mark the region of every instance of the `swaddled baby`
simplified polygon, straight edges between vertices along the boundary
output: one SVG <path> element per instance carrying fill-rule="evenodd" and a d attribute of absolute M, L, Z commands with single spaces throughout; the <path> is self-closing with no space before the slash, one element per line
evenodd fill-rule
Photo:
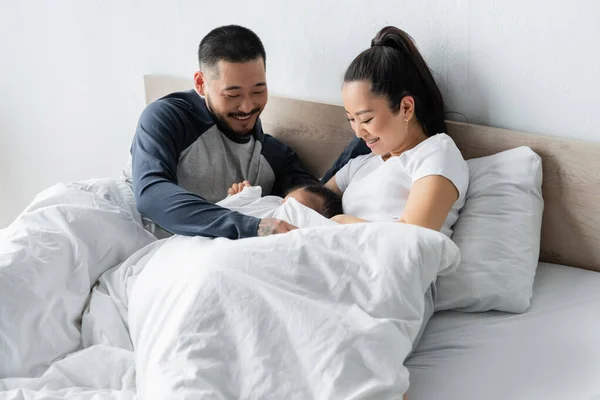
<path fill-rule="evenodd" d="M 247 181 L 233 185 L 228 191 L 229 196 L 216 204 L 228 209 L 259 218 L 278 218 L 294 224 L 296 218 L 292 214 L 303 214 L 302 221 L 306 221 L 312 210 L 319 214 L 322 218 L 311 218 L 310 226 L 330 224 L 329 218 L 343 213 L 341 197 L 332 191 L 319 184 L 301 186 L 290 190 L 285 197 L 273 196 L 262 196 L 262 190 L 260 186 L 252 186 Z M 303 223 L 296 226 L 302 227 Z M 293 209 L 295 212 L 290 213 Z"/>

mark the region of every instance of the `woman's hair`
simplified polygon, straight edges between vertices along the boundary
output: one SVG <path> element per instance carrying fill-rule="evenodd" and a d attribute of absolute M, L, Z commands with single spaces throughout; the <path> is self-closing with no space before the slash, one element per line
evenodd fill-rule
<path fill-rule="evenodd" d="M 371 47 L 358 55 L 352 62 L 345 73 L 344 82 L 367 81 L 371 83 L 371 92 L 376 95 L 386 97 L 389 102 L 390 108 L 395 114 L 399 111 L 402 98 L 406 96 L 413 96 L 415 103 L 415 113 L 427 136 L 431 136 L 446 131 L 444 119 L 444 108 L 442 95 L 426 63 L 416 47 L 411 37 L 401 29 L 391 26 L 387 26 L 380 31 L 371 42 Z"/>

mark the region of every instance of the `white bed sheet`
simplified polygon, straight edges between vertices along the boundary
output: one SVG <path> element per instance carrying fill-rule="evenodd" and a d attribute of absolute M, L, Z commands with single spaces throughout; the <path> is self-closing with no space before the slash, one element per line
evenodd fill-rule
<path fill-rule="evenodd" d="M 411 385 L 408 394 L 410 400 L 460 399 L 465 400 L 501 400 L 600 399 L 600 273 L 540 262 L 535 280 L 532 306 L 525 314 L 510 314 L 497 312 L 477 313 L 445 312 L 437 313 L 430 321 L 418 347 L 406 364 L 409 368 Z"/>

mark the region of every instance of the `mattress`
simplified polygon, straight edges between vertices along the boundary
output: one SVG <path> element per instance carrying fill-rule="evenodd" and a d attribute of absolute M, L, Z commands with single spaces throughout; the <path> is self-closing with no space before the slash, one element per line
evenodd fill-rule
<path fill-rule="evenodd" d="M 540 263 L 536 274 L 532 304 L 525 314 L 510 314 L 497 312 L 477 313 L 464 313 L 452 311 L 436 313 L 429 323 L 418 347 L 405 364 L 409 367 L 411 386 L 407 396 L 409 400 L 459 399 L 464 400 L 499 400 L 600 399 L 600 273 L 557 265 Z"/>

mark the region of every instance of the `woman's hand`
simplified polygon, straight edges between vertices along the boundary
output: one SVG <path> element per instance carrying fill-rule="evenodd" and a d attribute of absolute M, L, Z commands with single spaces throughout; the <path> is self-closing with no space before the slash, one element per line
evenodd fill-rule
<path fill-rule="evenodd" d="M 246 187 L 251 187 L 251 184 L 247 181 L 246 180 L 240 183 L 234 183 L 230 189 L 228 189 L 228 195 L 232 195 L 236 194 L 240 192 Z"/>
<path fill-rule="evenodd" d="M 331 220 L 340 224 L 348 224 L 359 223 L 370 222 L 363 219 L 358 218 L 351 215 L 344 214 L 340 214 L 331 218 Z"/>

